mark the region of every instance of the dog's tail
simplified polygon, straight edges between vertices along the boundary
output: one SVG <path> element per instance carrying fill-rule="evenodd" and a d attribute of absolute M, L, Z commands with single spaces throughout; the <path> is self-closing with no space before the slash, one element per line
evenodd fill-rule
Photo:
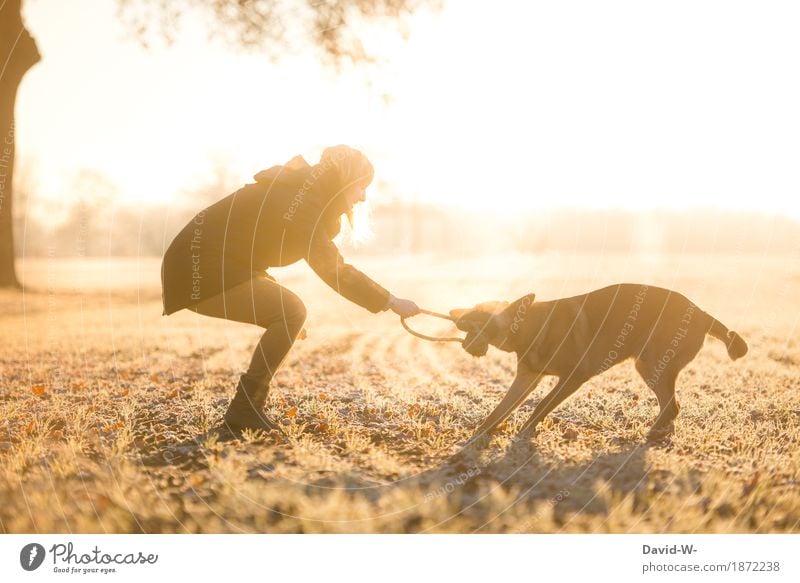
<path fill-rule="evenodd" d="M 731 359 L 735 360 L 744 356 L 748 351 L 748 346 L 744 340 L 737 332 L 729 330 L 726 326 L 713 317 L 709 315 L 710 323 L 708 334 L 720 340 L 726 344 L 728 354 Z"/>

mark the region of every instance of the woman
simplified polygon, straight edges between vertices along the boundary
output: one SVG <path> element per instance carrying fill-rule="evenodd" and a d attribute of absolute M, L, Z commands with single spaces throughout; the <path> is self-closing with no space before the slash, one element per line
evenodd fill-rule
<path fill-rule="evenodd" d="M 265 270 L 270 267 L 290 265 L 304 258 L 322 280 L 347 299 L 375 313 L 390 309 L 400 316 L 412 316 L 420 311 L 413 301 L 397 298 L 364 274 L 344 262 L 332 239 L 339 233 L 341 219 L 346 216 L 352 224 L 352 206 L 365 200 L 365 190 L 372 180 L 374 172 L 370 161 L 359 151 L 344 145 L 325 148 L 318 164 L 311 166 L 299 155 L 283 166 L 274 166 L 255 175 L 256 182 L 245 186 L 198 213 L 178 234 L 167 249 L 162 264 L 163 316 L 187 308 L 208 316 L 255 324 L 266 329 L 255 349 L 246 372 L 240 376 L 235 395 L 223 419 L 231 432 L 248 428 L 268 431 L 281 428 L 263 412 L 271 379 L 303 328 L 307 310 L 299 297 L 275 281 Z"/>

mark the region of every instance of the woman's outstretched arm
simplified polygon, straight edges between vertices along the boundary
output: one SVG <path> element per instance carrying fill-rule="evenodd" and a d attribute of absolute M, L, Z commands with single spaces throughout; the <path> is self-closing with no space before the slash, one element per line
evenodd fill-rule
<path fill-rule="evenodd" d="M 344 260 L 335 244 L 328 238 L 326 233 L 319 231 L 312 239 L 306 261 L 320 278 L 340 295 L 374 313 L 391 309 L 396 313 L 405 316 L 415 315 L 419 310 L 414 302 L 397 298 L 376 282 Z"/>

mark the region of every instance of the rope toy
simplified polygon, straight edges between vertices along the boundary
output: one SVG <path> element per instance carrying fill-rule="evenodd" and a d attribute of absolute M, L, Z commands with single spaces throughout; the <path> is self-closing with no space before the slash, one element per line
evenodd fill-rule
<path fill-rule="evenodd" d="M 462 343 L 465 338 L 453 337 L 437 337 L 425 335 L 417 332 L 409 327 L 406 322 L 406 317 L 401 317 L 400 319 L 403 327 L 411 334 L 425 340 L 439 342 L 457 342 Z M 455 323 L 454 319 L 447 315 L 427 310 L 420 309 L 420 313 L 447 320 Z"/>

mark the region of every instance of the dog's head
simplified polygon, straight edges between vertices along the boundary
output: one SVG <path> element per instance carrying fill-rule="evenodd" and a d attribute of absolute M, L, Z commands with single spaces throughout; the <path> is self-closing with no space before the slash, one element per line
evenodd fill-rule
<path fill-rule="evenodd" d="M 487 354 L 489 343 L 501 349 L 507 349 L 505 345 L 513 326 L 520 321 L 520 311 L 524 312 L 533 301 L 535 294 L 529 294 L 512 303 L 503 301 L 485 302 L 468 309 L 457 309 L 451 310 L 449 315 L 454 321 L 458 329 L 468 333 L 461 345 L 467 352 L 474 356 L 480 357 Z"/>

